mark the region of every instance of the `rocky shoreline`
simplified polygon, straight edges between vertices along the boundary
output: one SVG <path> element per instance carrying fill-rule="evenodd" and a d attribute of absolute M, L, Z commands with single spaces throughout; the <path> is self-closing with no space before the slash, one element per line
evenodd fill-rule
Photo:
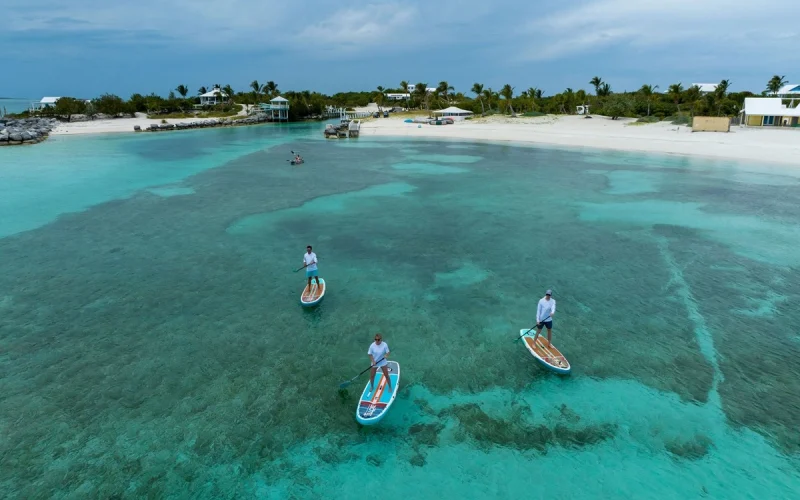
<path fill-rule="evenodd" d="M 0 118 L 0 146 L 31 144 L 36 144 L 46 139 L 59 122 L 53 118 L 30 118 L 16 119 Z"/>
<path fill-rule="evenodd" d="M 235 117 L 186 122 L 172 123 L 152 124 L 146 128 L 142 128 L 137 125 L 133 127 L 135 132 L 153 132 L 173 130 L 182 130 L 198 128 L 203 128 L 227 126 L 235 126 L 259 124 L 271 121 L 269 115 L 261 113 L 255 115 L 244 117 Z"/>
<path fill-rule="evenodd" d="M 55 118 L 46 118 L 36 117 L 15 119 L 7 118 L 0 118 L 0 146 L 5 146 L 35 144 L 44 141 L 57 126 L 63 124 L 93 121 L 91 117 L 84 115 L 72 115 L 69 121 L 61 121 Z M 255 125 L 272 121 L 269 114 L 259 113 L 254 115 L 196 120 L 174 123 L 153 123 L 147 126 L 141 124 L 133 126 L 133 132 L 156 132 L 174 130 L 184 130 L 202 128 Z M 124 120 L 127 116 L 114 117 L 103 115 L 95 115 L 93 120 Z"/>

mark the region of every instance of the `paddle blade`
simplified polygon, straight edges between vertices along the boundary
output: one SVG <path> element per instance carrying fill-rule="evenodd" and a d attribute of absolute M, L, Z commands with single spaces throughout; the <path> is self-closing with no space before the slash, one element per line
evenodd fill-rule
<path fill-rule="evenodd" d="M 339 386 L 340 389 L 344 389 L 348 387 L 351 383 L 351 381 L 348 381 L 341 383 Z"/>

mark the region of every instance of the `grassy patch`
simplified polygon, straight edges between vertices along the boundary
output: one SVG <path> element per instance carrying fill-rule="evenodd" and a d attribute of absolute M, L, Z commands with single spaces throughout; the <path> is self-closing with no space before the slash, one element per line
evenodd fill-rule
<path fill-rule="evenodd" d="M 638 118 L 636 122 L 639 123 L 656 123 L 660 121 L 660 119 L 656 116 L 645 116 Z"/>

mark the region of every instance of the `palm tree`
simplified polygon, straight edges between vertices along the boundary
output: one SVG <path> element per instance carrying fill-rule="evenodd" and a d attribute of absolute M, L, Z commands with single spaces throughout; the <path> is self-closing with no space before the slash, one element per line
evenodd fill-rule
<path fill-rule="evenodd" d="M 563 114 L 571 114 L 571 110 L 573 109 L 574 103 L 574 92 L 572 88 L 567 88 L 563 95 L 563 99 L 561 107 Z"/>
<path fill-rule="evenodd" d="M 278 85 L 273 81 L 268 81 L 265 85 L 265 92 L 272 98 L 276 97 L 279 93 Z"/>
<path fill-rule="evenodd" d="M 510 86 L 510 84 L 505 84 L 501 90 L 500 93 L 506 101 L 507 105 L 511 112 L 512 117 L 516 117 L 516 114 L 513 108 L 512 103 L 514 87 Z"/>
<path fill-rule="evenodd" d="M 449 85 L 449 83 L 445 81 L 441 81 L 438 86 L 437 88 L 437 92 L 443 93 L 443 97 L 445 101 L 449 104 L 448 93 L 449 91 L 453 91 L 455 90 L 453 86 Z"/>
<path fill-rule="evenodd" d="M 384 94 L 384 90 L 385 90 L 383 86 L 377 86 L 377 93 L 376 98 L 379 109 L 379 111 L 382 111 L 382 107 Z"/>
<path fill-rule="evenodd" d="M 201 86 L 198 90 L 198 95 L 200 95 L 204 94 L 208 92 L 207 88 L 205 86 Z"/>
<path fill-rule="evenodd" d="M 483 99 L 482 94 L 484 90 L 483 84 L 478 83 L 474 83 L 471 89 L 471 92 L 475 93 L 481 104 L 482 112 L 481 116 L 485 116 L 485 108 Z"/>
<path fill-rule="evenodd" d="M 228 96 L 227 100 L 232 103 L 233 102 L 233 98 L 235 93 L 230 84 L 226 84 L 222 89 L 223 92 Z"/>
<path fill-rule="evenodd" d="M 653 86 L 648 84 L 644 84 L 640 89 L 639 92 L 644 96 L 647 103 L 647 116 L 650 116 L 650 109 L 651 105 L 652 97 L 656 89 L 660 87 L 657 85 Z"/>
<path fill-rule="evenodd" d="M 767 90 L 771 92 L 773 95 L 777 95 L 779 91 L 786 83 L 785 76 L 774 75 L 769 81 L 767 85 Z"/>
<path fill-rule="evenodd" d="M 250 87 L 253 91 L 254 97 L 254 105 L 257 106 L 259 105 L 259 95 L 264 92 L 264 85 L 260 84 L 257 79 L 251 82 Z"/>
<path fill-rule="evenodd" d="M 678 113 L 680 113 L 680 103 L 683 90 L 682 84 L 680 83 L 670 85 L 668 89 L 668 94 L 673 100 L 678 109 Z"/>
<path fill-rule="evenodd" d="M 701 93 L 701 89 L 698 85 L 694 85 L 685 90 L 685 100 L 690 103 L 691 116 L 694 117 L 694 112 L 696 103 L 700 97 Z"/>
<path fill-rule="evenodd" d="M 175 91 L 176 91 L 183 97 L 181 98 L 186 98 L 187 95 L 189 91 L 188 87 L 185 85 L 181 84 L 176 87 Z"/>
<path fill-rule="evenodd" d="M 600 89 L 603 82 L 601 78 L 597 76 L 596 76 L 591 79 L 589 83 L 594 86 L 596 93 L 597 96 L 600 96 Z"/>
<path fill-rule="evenodd" d="M 427 83 L 420 83 L 422 82 L 416 84 L 414 90 L 414 94 L 420 98 L 420 105 L 424 102 L 426 110 L 428 105 L 428 98 Z"/>
<path fill-rule="evenodd" d="M 605 82 L 604 82 L 598 87 L 597 91 L 597 95 L 598 97 L 602 96 L 605 97 L 609 96 L 611 93 L 611 88 L 609 84 Z"/>
<path fill-rule="evenodd" d="M 405 94 L 409 94 L 410 96 L 410 87 L 408 82 L 404 80 L 400 82 L 400 87 L 403 91 Z M 408 96 L 406 99 L 406 108 L 408 108 Z"/>

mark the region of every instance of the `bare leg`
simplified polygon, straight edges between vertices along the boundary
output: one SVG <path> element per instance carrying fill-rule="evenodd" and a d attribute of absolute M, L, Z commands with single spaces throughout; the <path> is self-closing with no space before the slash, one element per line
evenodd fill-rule
<path fill-rule="evenodd" d="M 552 346 L 551 341 L 552 330 L 548 328 L 547 331 L 547 336 L 548 346 Z"/>
<path fill-rule="evenodd" d="M 383 373 L 387 380 L 388 386 L 390 390 L 391 392 L 392 390 L 392 386 L 390 376 L 389 377 L 388 365 L 384 365 L 382 368 Z"/>
<path fill-rule="evenodd" d="M 541 334 L 542 328 L 541 326 L 537 326 L 536 334 L 535 335 L 533 341 L 534 346 L 535 344 L 537 339 L 540 334 Z"/>
<path fill-rule="evenodd" d="M 310 290 L 311 284 L 311 277 L 308 277 L 308 283 L 307 285 Z"/>
<path fill-rule="evenodd" d="M 370 391 L 369 391 L 371 394 L 374 390 L 374 380 L 377 369 L 374 365 L 371 369 L 370 374 Z"/>
<path fill-rule="evenodd" d="M 315 275 L 316 283 L 319 286 L 320 285 L 319 278 L 320 277 L 316 276 Z"/>

